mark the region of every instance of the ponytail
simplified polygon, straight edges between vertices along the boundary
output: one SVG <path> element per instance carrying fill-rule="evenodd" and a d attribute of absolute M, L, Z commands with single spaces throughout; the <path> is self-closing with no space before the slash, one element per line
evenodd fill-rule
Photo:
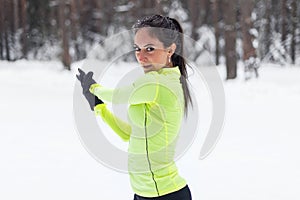
<path fill-rule="evenodd" d="M 173 18 L 169 18 L 169 20 L 171 20 L 175 27 L 175 30 L 178 31 L 178 39 L 175 44 L 177 45 L 175 52 L 172 56 L 171 59 L 173 66 L 178 66 L 181 74 L 180 81 L 181 82 L 184 96 L 184 101 L 185 115 L 187 115 L 188 107 L 188 103 L 190 103 L 192 107 L 193 105 L 193 104 L 190 92 L 188 85 L 188 78 L 186 66 L 187 65 L 185 60 L 183 56 L 183 46 L 184 42 L 183 35 L 183 30 L 181 26 L 177 20 Z"/>

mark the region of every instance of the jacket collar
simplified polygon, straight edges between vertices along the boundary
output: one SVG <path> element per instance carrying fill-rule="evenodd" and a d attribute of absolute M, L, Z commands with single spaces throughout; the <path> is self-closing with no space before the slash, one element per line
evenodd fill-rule
<path fill-rule="evenodd" d="M 156 72 L 160 73 L 158 74 L 162 74 L 177 73 L 179 76 L 181 74 L 178 66 L 174 67 L 170 67 L 162 68 Z"/>

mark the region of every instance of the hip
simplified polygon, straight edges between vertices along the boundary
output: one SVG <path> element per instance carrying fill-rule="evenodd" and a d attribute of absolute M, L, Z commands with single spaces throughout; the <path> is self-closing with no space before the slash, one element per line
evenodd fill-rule
<path fill-rule="evenodd" d="M 187 184 L 185 187 L 177 191 L 173 192 L 172 193 L 157 197 L 143 197 L 136 194 L 134 196 L 134 200 L 192 200 L 191 193 L 189 188 Z"/>

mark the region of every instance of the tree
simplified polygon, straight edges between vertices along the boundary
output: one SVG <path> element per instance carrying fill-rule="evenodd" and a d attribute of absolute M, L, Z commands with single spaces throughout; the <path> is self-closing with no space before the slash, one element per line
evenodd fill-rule
<path fill-rule="evenodd" d="M 12 3 L 13 8 L 14 22 L 14 30 L 18 30 L 19 26 L 19 18 L 20 20 L 19 13 L 19 1 L 17 0 L 13 0 Z"/>
<path fill-rule="evenodd" d="M 271 44 L 271 38 L 272 40 L 271 33 L 271 0 L 261 0 L 256 3 L 255 13 L 258 17 L 257 21 L 256 26 L 259 32 L 258 37 L 258 55 L 261 59 L 265 58 L 269 51 Z"/>
<path fill-rule="evenodd" d="M 299 0 L 189 0 L 185 1 L 181 0 L 172 1 L 164 0 L 122 0 L 118 1 L 102 0 L 69 0 L 65 1 L 57 0 L 0 0 L 0 59 L 13 60 L 22 58 L 37 59 L 49 59 L 58 58 L 59 51 L 62 51 L 61 60 L 68 69 L 72 60 L 79 60 L 85 57 L 90 47 L 109 35 L 131 26 L 138 18 L 152 14 L 160 14 L 178 18 L 185 28 L 185 34 L 189 34 L 195 40 L 201 40 L 201 31 L 204 24 L 210 28 L 214 27 L 216 44 L 215 59 L 216 65 L 220 62 L 219 58 L 224 55 L 226 59 L 227 79 L 236 78 L 236 65 L 238 57 L 236 51 L 236 39 L 242 38 L 243 52 L 242 59 L 245 63 L 250 58 L 268 58 L 274 62 L 286 63 L 286 59 L 291 58 L 291 62 L 295 63 L 300 39 L 298 35 L 299 31 Z M 258 47 L 253 46 L 253 30 L 257 30 Z M 256 21 L 251 21 L 251 13 L 257 16 Z M 48 47 L 52 47 L 53 51 L 48 51 Z M 200 54 L 194 53 L 196 58 Z M 188 12 L 188 15 L 182 14 Z M 223 38 L 225 42 L 223 47 Z"/>
<path fill-rule="evenodd" d="M 28 49 L 27 46 L 27 36 L 26 38 L 27 30 L 27 11 L 26 13 L 27 7 L 26 0 L 21 0 L 20 2 L 21 12 L 20 17 L 21 15 L 21 25 L 22 29 L 21 36 L 20 41 L 21 39 L 22 52 L 22 56 L 23 58 L 27 58 Z"/>
<path fill-rule="evenodd" d="M 4 22 L 3 24 L 4 42 L 5 50 L 6 60 L 11 60 L 10 49 L 10 38 L 11 34 L 10 27 L 10 20 L 9 16 L 10 12 L 10 7 L 9 5 L 10 1 L 8 0 L 4 0 L 3 4 L 3 10 L 2 10 L 4 14 L 3 17 Z"/>
<path fill-rule="evenodd" d="M 226 67 L 226 73 L 227 71 L 226 79 L 235 79 L 237 76 L 237 65 L 236 44 L 236 39 L 237 35 L 236 28 L 236 10 L 237 0 L 223 0 L 222 3 L 222 8 L 223 8 L 225 27 L 224 25 L 225 43 L 225 47 Z"/>
<path fill-rule="evenodd" d="M 198 40 L 199 38 L 198 32 L 197 31 L 200 26 L 204 24 L 209 24 L 210 14 L 210 0 L 191 0 L 187 1 L 187 9 L 189 12 L 190 19 L 189 19 L 191 23 L 191 36 L 194 40 Z M 212 0 L 213 3 L 214 0 Z"/>
<path fill-rule="evenodd" d="M 188 8 L 190 19 L 192 25 L 191 36 L 194 40 L 196 40 L 198 39 L 198 35 L 196 30 L 199 26 L 199 22 L 201 21 L 199 9 L 200 7 L 200 1 L 196 0 L 189 0 L 188 3 Z"/>
<path fill-rule="evenodd" d="M 216 44 L 215 47 L 215 61 L 216 65 L 219 65 L 220 51 L 220 47 L 219 43 L 220 37 L 220 27 L 219 29 L 220 13 L 219 15 L 220 11 L 219 7 L 220 3 L 219 0 L 212 0 L 212 8 L 213 22 L 215 37 Z"/>
<path fill-rule="evenodd" d="M 292 39 L 291 44 L 291 55 L 292 63 L 295 64 L 296 56 L 296 39 L 297 41 L 296 34 L 297 26 L 298 22 L 297 9 L 298 8 L 297 4 L 297 0 L 293 0 L 291 6 L 292 12 L 291 10 L 292 15 L 291 13 L 292 17 L 291 15 L 292 21 L 292 25 L 291 36 L 292 34 L 291 41 Z"/>
<path fill-rule="evenodd" d="M 286 42 L 287 36 L 287 0 L 281 0 L 281 40 L 284 44 Z"/>
<path fill-rule="evenodd" d="M 282 0 L 271 0 L 271 8 L 270 10 L 272 14 L 271 17 L 271 24 L 273 27 L 273 31 L 276 31 L 274 32 L 279 33 L 281 30 L 280 23 L 281 19 L 280 21 L 281 16 L 280 13 L 281 13 L 280 8 L 280 1 Z"/>
<path fill-rule="evenodd" d="M 70 12 L 71 18 L 70 16 L 71 22 L 71 40 L 72 40 L 74 44 L 75 54 L 74 59 L 77 60 L 81 59 L 82 58 L 81 56 L 78 39 L 79 30 L 78 21 L 79 17 L 78 12 L 79 7 L 78 6 L 78 1 L 76 0 L 71 0 L 70 5 L 71 10 Z M 96 25 L 97 27 L 99 26 L 100 28 L 100 24 L 97 23 Z M 97 8 L 98 10 L 98 5 Z"/>
<path fill-rule="evenodd" d="M 4 59 L 4 46 L 3 42 L 4 43 L 3 38 L 4 34 L 3 36 L 4 30 L 4 15 L 3 8 L 4 10 L 3 3 L 4 0 L 0 0 L 0 58 L 1 60 Z"/>
<path fill-rule="evenodd" d="M 241 14 L 241 18 L 240 22 L 241 22 L 242 37 L 243 57 L 243 63 L 244 61 L 246 79 L 249 79 L 251 76 L 253 71 L 255 74 L 257 78 L 258 76 L 258 70 L 257 72 L 258 65 L 256 50 L 253 45 L 254 33 L 253 25 L 253 21 L 251 17 L 251 15 L 253 11 L 254 5 L 254 1 L 252 0 L 246 0 L 248 1 L 241 0 L 240 6 Z"/>
<path fill-rule="evenodd" d="M 101 33 L 102 32 L 102 28 L 101 24 L 102 25 L 101 19 L 102 15 L 101 17 L 102 3 L 102 1 L 96 0 L 94 2 L 95 6 L 94 11 L 94 15 L 96 30 L 97 33 Z"/>
<path fill-rule="evenodd" d="M 60 1 L 59 6 L 59 14 L 60 30 L 62 42 L 63 51 L 62 54 L 62 60 L 63 64 L 66 69 L 70 70 L 71 60 L 70 54 L 69 51 L 69 42 L 68 29 L 66 21 L 66 12 L 68 12 L 66 8 L 66 2 L 64 1 Z"/>

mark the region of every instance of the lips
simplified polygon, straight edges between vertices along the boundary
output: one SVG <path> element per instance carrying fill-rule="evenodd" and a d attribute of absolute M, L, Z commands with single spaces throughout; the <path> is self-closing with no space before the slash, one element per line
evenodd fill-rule
<path fill-rule="evenodd" d="M 143 68 L 147 69 L 152 67 L 152 65 L 143 65 Z"/>

